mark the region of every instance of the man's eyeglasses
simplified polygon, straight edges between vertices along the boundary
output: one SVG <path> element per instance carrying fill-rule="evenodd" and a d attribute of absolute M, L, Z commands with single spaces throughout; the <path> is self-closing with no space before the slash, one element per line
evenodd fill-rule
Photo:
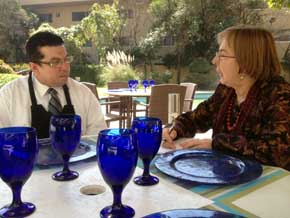
<path fill-rule="evenodd" d="M 61 67 L 64 63 L 67 63 L 68 64 L 72 62 L 73 60 L 73 56 L 67 56 L 66 58 L 62 59 L 56 59 L 58 58 L 53 59 L 48 62 L 42 61 L 38 61 L 35 63 L 44 64 L 45 64 L 53 68 Z"/>
<path fill-rule="evenodd" d="M 237 58 L 235 56 L 231 56 L 225 55 L 220 54 L 220 52 L 216 52 L 216 56 L 218 59 L 219 62 L 221 60 L 219 59 L 226 58 Z"/>

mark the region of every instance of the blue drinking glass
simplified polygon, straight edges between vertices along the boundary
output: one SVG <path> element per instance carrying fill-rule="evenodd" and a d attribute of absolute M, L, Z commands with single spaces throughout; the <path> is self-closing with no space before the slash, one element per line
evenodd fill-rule
<path fill-rule="evenodd" d="M 150 81 L 149 79 L 149 84 L 151 87 L 155 85 L 155 81 L 151 79 Z"/>
<path fill-rule="evenodd" d="M 149 81 L 147 80 L 143 80 L 142 83 L 144 87 L 144 88 L 145 93 L 148 86 L 149 88 Z"/>
<path fill-rule="evenodd" d="M 134 80 L 134 84 L 133 87 L 136 92 L 139 84 L 138 80 Z"/>
<path fill-rule="evenodd" d="M 139 185 L 146 186 L 157 184 L 160 180 L 158 178 L 150 175 L 150 163 L 157 153 L 159 149 L 162 137 L 162 123 L 160 119 L 151 117 L 136 117 L 132 123 L 132 130 L 136 133 L 137 137 L 137 144 L 139 157 L 142 159 L 144 167 L 143 175 L 135 178 L 134 182 Z"/>
<path fill-rule="evenodd" d="M 22 202 L 21 197 L 21 191 L 23 186 L 28 179 L 32 173 L 34 164 L 37 158 L 38 150 L 38 146 L 36 132 L 35 128 L 25 127 L 11 127 L 7 128 L 0 128 L 0 175 L 3 181 L 11 188 L 13 195 L 13 199 L 11 204 L 7 205 L 0 209 L 0 217 L 9 218 L 16 218 L 28 216 L 34 212 L 36 208 L 34 204 L 26 202 Z"/>
<path fill-rule="evenodd" d="M 97 144 L 97 156 L 99 168 L 102 175 L 105 181 L 110 187 L 113 193 L 113 202 L 112 206 L 108 206 L 102 209 L 100 213 L 101 218 L 129 218 L 133 217 L 135 213 L 134 209 L 129 206 L 122 204 L 121 198 L 122 192 L 124 188 L 132 177 L 136 167 L 138 157 L 136 141 L 136 137 L 135 133 L 131 130 L 127 129 L 108 129 L 100 131 Z"/>
<path fill-rule="evenodd" d="M 132 90 L 133 92 L 133 88 L 135 81 L 133 80 L 128 80 L 128 86 L 131 92 Z"/>
<path fill-rule="evenodd" d="M 61 181 L 67 181 L 75 179 L 80 175 L 75 171 L 71 171 L 69 168 L 69 160 L 71 156 L 80 142 L 81 134 L 81 117 L 78 115 L 52 115 L 50 122 L 50 126 L 49 130 L 51 143 L 54 150 L 59 153 L 62 157 L 64 164 L 63 170 L 58 172 L 54 173 L 52 177 L 54 180 Z"/>

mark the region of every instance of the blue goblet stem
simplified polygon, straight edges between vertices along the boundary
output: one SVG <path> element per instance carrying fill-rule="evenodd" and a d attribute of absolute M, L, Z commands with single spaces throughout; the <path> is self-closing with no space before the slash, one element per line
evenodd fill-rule
<path fill-rule="evenodd" d="M 112 209 L 114 210 L 118 210 L 122 208 L 123 207 L 121 199 L 122 194 L 123 190 L 124 187 L 122 186 L 113 186 L 111 187 L 113 194 L 113 202 Z"/>
<path fill-rule="evenodd" d="M 12 190 L 13 198 L 12 203 L 10 207 L 18 207 L 22 205 L 21 195 L 22 187 L 23 187 L 22 184 L 14 184 L 16 185 L 12 185 Z"/>
<path fill-rule="evenodd" d="M 67 181 L 72 180 L 78 178 L 79 174 L 75 171 L 71 171 L 69 168 L 69 163 L 70 155 L 64 155 L 62 156 L 63 160 L 63 167 L 62 171 L 58 172 L 53 174 L 52 178 L 58 181 Z"/>
<path fill-rule="evenodd" d="M 146 159 L 148 158 L 142 160 L 144 168 L 143 173 L 143 175 L 141 176 L 146 177 L 150 177 L 150 165 L 151 159 Z"/>
<path fill-rule="evenodd" d="M 71 172 L 70 171 L 69 166 L 69 162 L 70 156 L 66 155 L 63 155 L 63 162 L 64 166 L 63 164 L 63 170 L 61 170 L 65 173 Z"/>

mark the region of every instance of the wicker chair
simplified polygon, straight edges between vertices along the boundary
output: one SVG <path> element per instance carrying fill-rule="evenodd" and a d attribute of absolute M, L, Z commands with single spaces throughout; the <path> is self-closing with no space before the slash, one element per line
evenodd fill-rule
<path fill-rule="evenodd" d="M 105 99 L 99 98 L 99 96 L 97 90 L 96 84 L 88 82 L 80 82 L 83 84 L 87 86 L 94 94 L 99 101 L 101 105 L 103 105 L 107 107 L 110 106 L 117 105 L 119 109 L 118 114 L 108 113 L 104 114 L 104 117 L 106 122 L 109 127 L 110 125 L 110 123 L 114 121 L 119 121 L 119 128 L 124 128 L 125 126 L 125 122 L 127 118 L 124 114 L 124 111 L 122 111 L 122 107 L 120 107 L 121 102 L 119 101 L 109 101 L 108 98 L 103 98 Z M 102 100 L 105 100 L 103 103 Z"/>
<path fill-rule="evenodd" d="M 145 111 L 146 115 L 147 116 L 160 118 L 161 119 L 163 124 L 167 124 L 168 122 L 168 94 L 173 93 L 179 93 L 180 95 L 180 111 L 183 111 L 184 99 L 185 99 L 186 87 L 184 86 L 179 85 L 175 84 L 163 84 L 159 85 L 156 85 L 152 87 L 151 91 L 151 95 L 149 100 L 149 104 L 147 104 L 139 102 L 134 101 L 133 104 L 133 116 L 136 117 L 136 113 L 137 103 L 146 107 Z"/>
<path fill-rule="evenodd" d="M 185 95 L 184 105 L 183 108 L 183 112 L 187 112 L 192 110 L 192 106 L 195 93 L 197 89 L 197 84 L 193 83 L 185 82 L 187 83 L 180 83 L 180 85 L 185 86 L 187 87 Z"/>
<path fill-rule="evenodd" d="M 115 89 L 124 88 L 128 88 L 128 83 L 125 81 L 111 81 L 113 82 L 109 82 L 107 83 L 108 89 Z"/>
<path fill-rule="evenodd" d="M 128 88 L 128 83 L 124 81 L 112 81 L 107 83 L 108 89 L 109 90 L 113 89 Z M 106 113 L 111 113 L 113 111 L 117 111 L 117 113 L 120 109 L 120 107 L 118 107 L 121 105 L 122 108 L 126 108 L 124 107 L 126 106 L 122 105 L 124 103 L 122 103 L 119 105 L 118 104 L 112 105 L 108 105 L 106 108 Z M 109 97 L 109 101 L 120 101 L 120 98 L 118 97 Z"/>

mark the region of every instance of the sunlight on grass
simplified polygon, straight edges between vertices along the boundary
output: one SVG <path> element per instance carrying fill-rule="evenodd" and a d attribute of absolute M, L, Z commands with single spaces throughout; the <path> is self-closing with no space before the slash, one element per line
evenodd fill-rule
<path fill-rule="evenodd" d="M 100 98 L 107 96 L 108 96 L 105 92 L 107 89 L 107 87 L 97 87 L 98 94 Z"/>

